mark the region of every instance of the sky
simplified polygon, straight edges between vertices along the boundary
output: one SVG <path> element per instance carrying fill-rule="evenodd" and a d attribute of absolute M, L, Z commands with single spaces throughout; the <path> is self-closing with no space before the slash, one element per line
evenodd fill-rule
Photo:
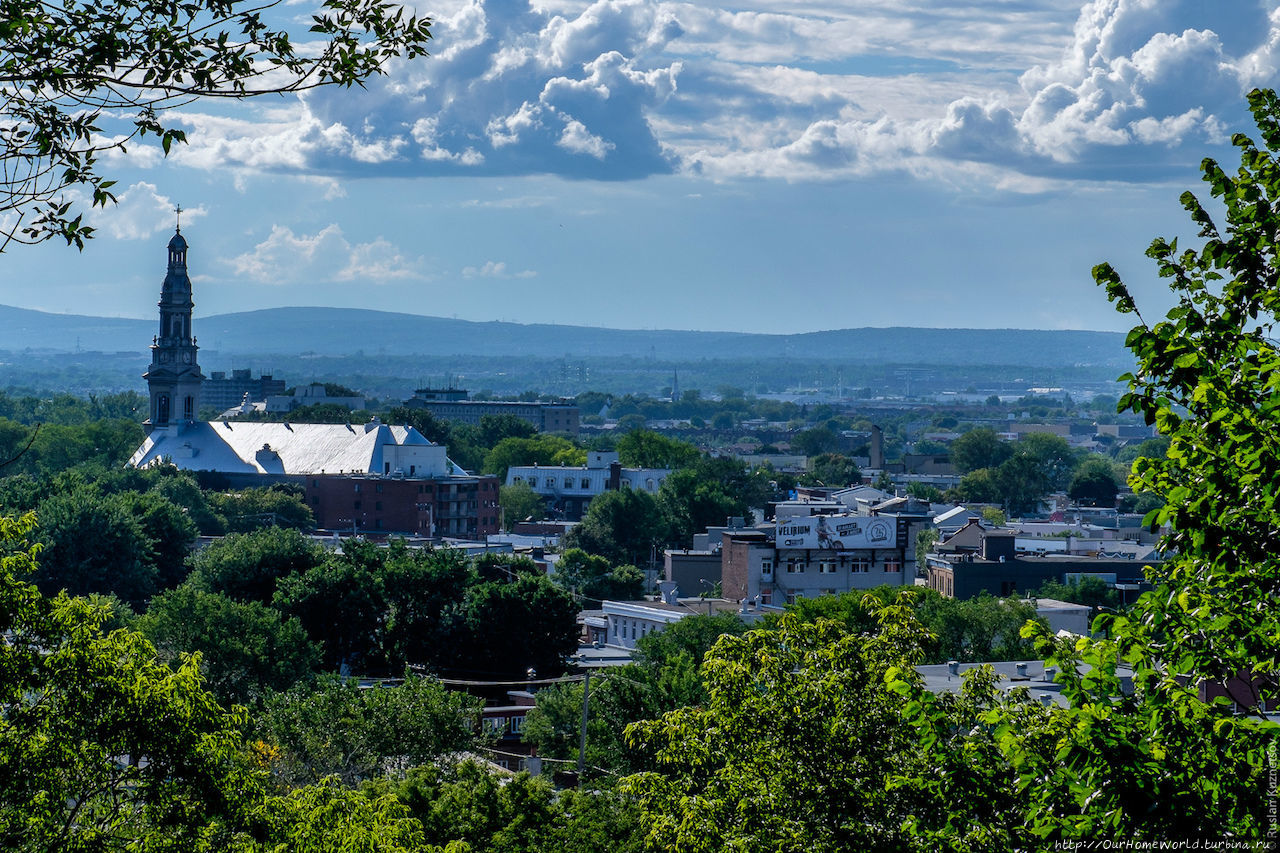
<path fill-rule="evenodd" d="M 169 117 L 190 139 L 166 157 L 141 144 L 102 163 L 118 182 L 119 204 L 91 216 L 99 234 L 81 254 L 64 246 L 12 247 L 0 257 L 0 303 L 50 311 L 135 317 L 153 316 L 176 205 L 181 203 L 198 315 L 281 306 L 357 307 L 477 320 L 787 333 L 867 326 L 1126 330 L 1089 274 L 1104 259 L 1118 267 L 1148 315 L 1166 309 L 1170 297 L 1142 253 L 1153 237 L 1195 236 L 1177 200 L 1183 189 L 1200 189 L 1198 165 L 1206 155 L 1234 165 L 1231 133 L 1252 129 L 1243 95 L 1280 79 L 1280 0 L 748 0 L 690 3 L 655 0 L 435 0 L 410 9 L 433 19 L 431 57 L 393 63 L 363 91 L 324 89 L 298 96 L 187 106 Z M 276 10 L 305 28 L 307 0 L 288 0 Z"/>

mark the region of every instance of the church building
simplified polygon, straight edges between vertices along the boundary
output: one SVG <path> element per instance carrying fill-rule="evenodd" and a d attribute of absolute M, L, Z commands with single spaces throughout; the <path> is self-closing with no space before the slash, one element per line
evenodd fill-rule
<path fill-rule="evenodd" d="M 290 481 L 303 487 L 319 528 L 475 538 L 499 532 L 497 478 L 470 475 L 449 459 L 445 446 L 434 444 L 413 427 L 384 424 L 375 417 L 368 424 L 303 424 L 199 420 L 202 379 L 192 322 L 193 292 L 187 269 L 188 244 L 178 228 L 168 244 L 167 270 L 159 303 L 159 334 L 153 338 L 150 366 L 145 374 L 150 400 L 145 440 L 127 464 L 136 468 L 168 463 L 237 489 Z"/>
<path fill-rule="evenodd" d="M 150 399 L 149 416 L 144 425 L 148 433 L 158 427 L 168 427 L 171 423 L 191 424 L 198 416 L 201 385 L 204 379 L 198 366 L 196 341 L 192 333 L 192 286 L 187 271 L 187 243 L 177 229 L 168 246 L 168 265 L 158 305 L 160 323 L 159 334 L 152 340 L 150 365 L 143 378 L 147 380 Z"/>

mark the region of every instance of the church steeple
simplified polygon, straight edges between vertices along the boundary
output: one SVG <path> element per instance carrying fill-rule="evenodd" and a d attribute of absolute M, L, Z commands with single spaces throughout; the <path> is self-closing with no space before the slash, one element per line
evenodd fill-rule
<path fill-rule="evenodd" d="M 150 395 L 150 416 L 145 424 L 148 430 L 194 422 L 199 412 L 200 388 L 203 378 L 198 365 L 196 340 L 192 333 L 192 286 L 187 270 L 187 242 L 180 233 L 180 221 L 168 245 L 168 265 L 159 302 L 159 334 L 153 339 L 151 364 L 144 377 L 147 381 Z M 180 206 L 175 212 L 180 216 Z"/>

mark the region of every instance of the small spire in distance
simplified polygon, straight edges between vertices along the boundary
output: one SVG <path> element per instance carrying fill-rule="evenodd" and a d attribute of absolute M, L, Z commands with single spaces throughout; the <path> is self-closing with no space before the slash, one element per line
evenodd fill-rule
<path fill-rule="evenodd" d="M 177 204 L 174 210 L 176 217 L 176 221 L 175 232 L 180 234 L 180 218 L 182 211 L 181 205 Z"/>

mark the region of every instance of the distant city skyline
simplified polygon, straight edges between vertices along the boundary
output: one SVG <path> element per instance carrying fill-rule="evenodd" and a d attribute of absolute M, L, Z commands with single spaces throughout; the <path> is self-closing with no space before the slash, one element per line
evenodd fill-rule
<path fill-rule="evenodd" d="M 1195 236 L 1176 199 L 1187 188 L 1207 199 L 1197 168 L 1204 155 L 1235 167 L 1230 133 L 1251 130 L 1243 94 L 1280 80 L 1280 0 L 1213 4 L 1197 0 L 1005 0 L 931 2 L 750 0 L 729 6 L 643 0 L 550 0 L 533 7 L 519 0 L 448 0 L 416 11 L 434 18 L 432 57 L 395 65 L 365 91 L 315 91 L 302 98 L 186 107 L 179 123 L 192 139 L 166 160 L 145 144 L 103 162 L 117 184 L 121 204 L 91 217 L 99 235 L 82 254 L 59 244 L 11 248 L 2 257 L 1 303 L 40 310 L 138 318 L 153 317 L 175 205 L 180 204 L 199 316 L 279 306 L 357 307 L 466 319 L 650 329 L 691 329 L 787 333 L 869 326 L 1125 330 L 1128 326 L 1089 278 L 1092 264 L 1109 260 L 1125 275 L 1147 315 L 1162 313 L 1168 297 L 1143 252 L 1153 236 Z"/>

